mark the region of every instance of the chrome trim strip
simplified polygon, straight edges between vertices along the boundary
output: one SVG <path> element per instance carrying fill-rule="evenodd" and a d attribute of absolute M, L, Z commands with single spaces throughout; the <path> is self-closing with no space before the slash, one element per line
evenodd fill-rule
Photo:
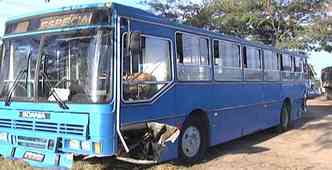
<path fill-rule="evenodd" d="M 211 82 L 207 81 L 203 81 L 197 82 L 193 81 L 187 82 L 189 81 L 178 81 L 174 83 L 177 85 L 212 85 L 229 84 L 236 84 L 243 85 L 250 84 L 250 85 L 254 84 L 259 85 L 266 84 L 271 85 L 269 84 L 275 85 L 288 86 L 289 84 L 294 85 L 303 84 L 303 80 L 298 80 L 300 81 L 215 81 Z"/>
<path fill-rule="evenodd" d="M 229 110 L 234 110 L 246 108 L 260 105 L 268 105 L 280 102 L 284 102 L 282 100 L 278 101 L 279 100 L 272 100 L 274 101 L 265 102 L 261 102 L 253 104 L 243 105 L 233 106 L 229 106 L 218 109 L 212 109 L 208 111 L 210 112 L 215 112 Z"/>
<path fill-rule="evenodd" d="M 281 103 L 284 101 L 280 100 L 274 100 L 272 101 L 266 102 L 262 102 L 253 104 L 245 105 L 241 105 L 235 106 L 225 107 L 217 109 L 213 109 L 207 110 L 208 112 L 208 114 L 212 114 L 215 112 L 225 111 L 230 110 L 242 109 L 244 108 L 251 107 L 259 105 L 263 105 L 266 107 L 269 107 L 264 105 L 268 105 L 269 105 L 281 102 Z M 149 119 L 140 121 L 136 121 L 127 123 L 124 123 L 123 126 L 125 126 L 140 123 L 156 121 L 156 122 L 169 119 L 185 118 L 188 114 L 179 114 L 175 116 L 174 115 L 161 117 L 159 118 Z M 297 98 L 293 100 L 301 100 L 304 98 Z"/>
<path fill-rule="evenodd" d="M 153 119 L 149 119 L 141 121 L 136 121 L 122 124 L 124 125 L 122 126 L 126 126 L 140 123 L 149 122 L 159 122 L 163 120 L 174 119 L 183 118 L 187 116 L 187 114 L 176 114 L 176 116 L 174 115 L 161 117 Z"/>
<path fill-rule="evenodd" d="M 120 23 L 121 18 L 118 16 L 116 16 L 117 27 L 116 31 L 117 45 L 116 43 L 117 48 L 116 56 L 116 66 L 115 64 L 116 70 L 115 74 L 116 90 L 115 92 L 116 96 L 115 104 L 116 110 L 116 130 L 122 144 L 124 148 L 127 153 L 130 151 L 123 136 L 121 132 L 121 122 L 120 118 L 121 110 L 120 112 L 121 106 L 120 107 L 121 101 L 121 83 L 122 77 L 120 76 L 121 72 L 121 68 L 120 64 L 121 64 L 120 58 L 121 60 L 120 49 L 120 27 L 121 27 Z M 116 14 L 117 14 L 117 12 L 113 12 Z"/>

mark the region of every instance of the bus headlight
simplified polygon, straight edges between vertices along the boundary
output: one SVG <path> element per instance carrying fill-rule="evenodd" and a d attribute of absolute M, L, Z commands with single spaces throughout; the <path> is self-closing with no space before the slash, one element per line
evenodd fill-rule
<path fill-rule="evenodd" d="M 7 143 L 8 137 L 8 133 L 4 132 L 0 132 L 0 141 L 6 141 Z"/>
<path fill-rule="evenodd" d="M 81 148 L 81 142 L 78 140 L 73 139 L 69 140 L 69 148 L 75 150 L 80 150 Z"/>
<path fill-rule="evenodd" d="M 92 149 L 92 142 L 87 141 L 83 141 L 81 144 L 82 150 L 85 151 L 91 151 Z"/>

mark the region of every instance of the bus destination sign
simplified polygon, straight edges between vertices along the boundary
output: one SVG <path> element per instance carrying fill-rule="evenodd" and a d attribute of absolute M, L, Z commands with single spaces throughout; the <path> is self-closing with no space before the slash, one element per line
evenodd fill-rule
<path fill-rule="evenodd" d="M 48 17 L 40 19 L 40 25 L 39 30 L 43 30 L 48 29 L 65 27 L 72 26 L 86 25 L 91 24 L 92 20 L 93 13 L 89 12 L 91 13 L 80 13 L 63 15 L 55 16 Z"/>

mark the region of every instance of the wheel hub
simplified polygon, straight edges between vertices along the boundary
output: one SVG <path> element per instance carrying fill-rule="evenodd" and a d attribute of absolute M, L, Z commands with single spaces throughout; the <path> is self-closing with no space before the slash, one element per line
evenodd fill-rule
<path fill-rule="evenodd" d="M 201 143 L 200 133 L 198 129 L 196 127 L 190 126 L 184 132 L 182 138 L 182 149 L 185 156 L 190 157 L 194 157 L 199 151 Z"/>

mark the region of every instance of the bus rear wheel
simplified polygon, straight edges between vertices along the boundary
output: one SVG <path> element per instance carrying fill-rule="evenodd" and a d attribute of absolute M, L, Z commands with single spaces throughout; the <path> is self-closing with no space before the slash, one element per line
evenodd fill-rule
<path fill-rule="evenodd" d="M 291 123 L 290 114 L 291 116 L 291 108 L 289 103 L 288 102 L 284 102 L 281 110 L 280 117 L 280 124 L 278 130 L 280 132 L 284 132 L 288 130 L 289 130 Z"/>
<path fill-rule="evenodd" d="M 190 164 L 198 162 L 203 159 L 204 156 L 207 150 L 208 143 L 207 128 L 206 123 L 203 123 L 199 118 L 195 117 L 189 117 L 189 119 L 185 121 L 182 128 L 179 142 L 179 146 L 178 148 L 180 161 L 185 164 Z"/>

